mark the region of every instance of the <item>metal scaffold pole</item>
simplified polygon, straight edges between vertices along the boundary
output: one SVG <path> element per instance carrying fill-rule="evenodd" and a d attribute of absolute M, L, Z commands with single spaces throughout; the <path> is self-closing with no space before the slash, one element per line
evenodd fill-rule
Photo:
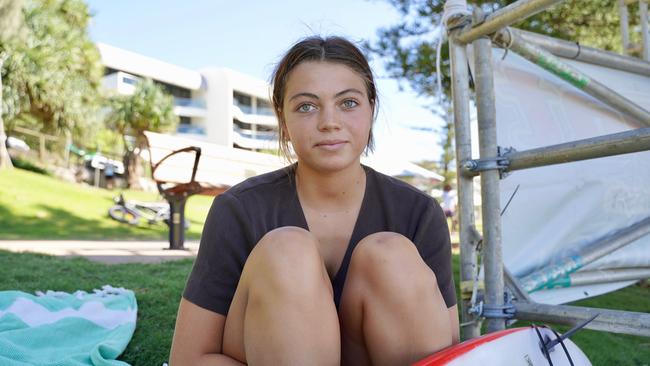
<path fill-rule="evenodd" d="M 650 113 L 643 108 L 604 85 L 576 69 L 563 62 L 549 52 L 539 47 L 533 45 L 525 41 L 517 33 L 506 28 L 497 33 L 495 39 L 502 46 L 508 48 L 532 62 L 540 66 L 601 101 L 614 109 L 623 113 L 645 126 L 650 126 Z"/>
<path fill-rule="evenodd" d="M 515 318 L 523 320 L 530 320 L 546 322 L 557 324 L 574 325 L 590 318 L 594 315 L 599 315 L 584 328 L 597 330 L 641 336 L 650 337 L 650 314 L 612 310 L 562 305 L 552 305 L 536 303 L 518 302 L 514 303 L 516 309 Z"/>
<path fill-rule="evenodd" d="M 500 172 L 494 169 L 481 172 L 482 221 L 483 225 L 483 261 L 485 268 L 485 302 L 483 309 L 496 316 L 488 316 L 487 331 L 491 332 L 505 329 L 505 317 L 498 318 L 504 304 L 504 279 L 502 259 L 501 235 L 500 200 L 499 188 Z M 498 155 L 496 123 L 496 114 L 494 90 L 492 60 L 492 50 L 490 38 L 479 38 L 473 42 L 475 53 L 475 74 L 476 101 L 478 117 L 480 155 L 482 159 Z"/>
<path fill-rule="evenodd" d="M 629 39 L 629 31 L 628 10 L 626 0 L 618 0 L 618 5 L 620 21 L 620 28 L 622 40 L 623 52 L 624 55 L 629 55 L 629 48 L 630 44 Z"/>
<path fill-rule="evenodd" d="M 640 18 L 642 37 L 642 58 L 647 61 L 650 61 L 650 40 L 648 12 L 648 5 L 647 0 L 639 0 L 639 8 Z"/>
<path fill-rule="evenodd" d="M 550 7 L 564 0 L 519 0 L 487 16 L 482 23 L 472 28 L 470 28 L 455 35 L 457 41 L 461 43 L 469 43 L 481 37 L 492 34 L 501 29 L 509 25 L 525 19 Z"/>
<path fill-rule="evenodd" d="M 536 46 L 541 47 L 556 56 L 619 70 L 638 74 L 650 77 L 650 62 L 627 56 L 582 45 L 576 42 L 572 42 L 518 29 L 510 28 L 510 30 L 519 34 L 523 40 Z"/>
<path fill-rule="evenodd" d="M 459 44 L 450 38 L 449 45 L 451 65 L 453 105 L 455 136 L 457 181 L 458 195 L 459 221 L 460 261 L 461 265 L 460 272 L 461 286 L 473 283 L 478 270 L 476 252 L 477 238 L 474 221 L 473 177 L 462 174 L 461 162 L 471 158 L 471 133 L 469 103 L 470 99 L 469 92 L 468 63 L 464 45 Z M 461 335 L 463 339 L 470 339 L 480 336 L 480 324 L 476 316 L 468 312 L 472 305 L 468 296 L 463 296 L 465 292 L 461 291 L 460 307 L 461 317 Z"/>
<path fill-rule="evenodd" d="M 482 170 L 499 169 L 509 172 L 524 169 L 579 161 L 584 160 L 638 152 L 650 150 L 650 128 L 641 128 L 632 130 L 554 145 L 520 151 L 510 151 L 498 156 L 465 161 L 463 165 L 466 174 L 475 175 Z"/>
<path fill-rule="evenodd" d="M 548 265 L 539 270 L 529 274 L 520 280 L 521 286 L 525 291 L 530 292 L 541 289 L 550 285 L 556 280 L 574 272 L 588 264 L 593 262 L 625 246 L 630 244 L 643 237 L 650 234 L 650 217 L 648 217 L 630 226 L 598 239 L 571 256 L 554 261 L 553 265 Z"/>

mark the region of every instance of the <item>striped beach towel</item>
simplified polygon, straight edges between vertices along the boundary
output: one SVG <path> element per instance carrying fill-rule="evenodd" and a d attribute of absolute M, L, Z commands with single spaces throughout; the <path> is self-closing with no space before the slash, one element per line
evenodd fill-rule
<path fill-rule="evenodd" d="M 114 288 L 108 285 L 91 293 L 80 291 L 69 293 L 52 291 L 38 292 L 34 295 L 18 291 L 0 291 L 0 365 L 7 366 L 45 365 L 52 366 L 75 365 L 128 365 L 116 359 L 125 349 L 135 330 L 137 314 L 137 303 L 133 292 L 122 288 Z"/>

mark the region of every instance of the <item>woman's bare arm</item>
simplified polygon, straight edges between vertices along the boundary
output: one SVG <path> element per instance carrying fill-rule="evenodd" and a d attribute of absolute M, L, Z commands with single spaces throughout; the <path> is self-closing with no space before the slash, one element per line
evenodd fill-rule
<path fill-rule="evenodd" d="M 230 365 L 245 365 L 234 359 L 222 354 L 222 340 L 226 317 L 222 315 L 202 308 L 182 298 L 180 303 L 176 323 L 172 344 L 170 358 L 170 366 L 183 366 L 188 365 L 207 366 Z"/>
<path fill-rule="evenodd" d="M 450 319 L 452 336 L 452 344 L 456 344 L 460 342 L 460 332 L 459 328 L 458 309 L 457 305 L 453 305 L 453 306 L 448 308 L 449 315 Z"/>

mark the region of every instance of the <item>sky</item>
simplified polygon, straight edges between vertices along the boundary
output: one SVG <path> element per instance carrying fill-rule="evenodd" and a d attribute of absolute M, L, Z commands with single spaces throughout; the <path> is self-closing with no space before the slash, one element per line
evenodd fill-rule
<path fill-rule="evenodd" d="M 312 35 L 341 35 L 357 42 L 377 40 L 377 29 L 395 24 L 400 18 L 399 13 L 384 0 L 338 0 L 316 1 L 299 0 L 277 1 L 249 0 L 234 1 L 212 0 L 159 0 L 128 1 L 124 0 L 87 0 L 93 18 L 90 28 L 90 36 L 94 40 L 187 68 L 197 70 L 207 66 L 228 68 L 268 81 L 274 65 L 288 48 L 300 38 Z M 411 91 L 406 81 L 399 82 L 388 77 L 380 60 L 370 60 L 376 76 L 380 100 L 379 116 L 374 127 L 377 154 L 398 155 L 408 161 L 439 160 L 440 152 L 438 131 L 442 122 L 426 108 L 433 100 L 420 97 Z"/>

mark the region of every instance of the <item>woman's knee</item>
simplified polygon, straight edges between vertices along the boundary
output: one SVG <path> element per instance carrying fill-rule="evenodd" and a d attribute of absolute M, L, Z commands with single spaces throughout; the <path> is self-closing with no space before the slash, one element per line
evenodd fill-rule
<path fill-rule="evenodd" d="M 379 232 L 368 236 L 360 241 L 353 252 L 350 265 L 350 276 L 359 276 L 371 284 L 385 285 L 398 284 L 408 284 L 412 287 L 421 284 L 426 286 L 437 285 L 435 275 L 423 260 L 413 242 L 401 234 L 390 232 Z"/>
<path fill-rule="evenodd" d="M 248 276 L 253 277 L 255 282 L 260 282 L 281 289 L 303 290 L 305 288 L 320 284 L 323 278 L 323 261 L 318 250 L 317 241 L 313 235 L 304 229 L 296 227 L 282 227 L 271 231 L 262 237 L 251 253 L 245 266 L 245 271 L 249 272 Z"/>

